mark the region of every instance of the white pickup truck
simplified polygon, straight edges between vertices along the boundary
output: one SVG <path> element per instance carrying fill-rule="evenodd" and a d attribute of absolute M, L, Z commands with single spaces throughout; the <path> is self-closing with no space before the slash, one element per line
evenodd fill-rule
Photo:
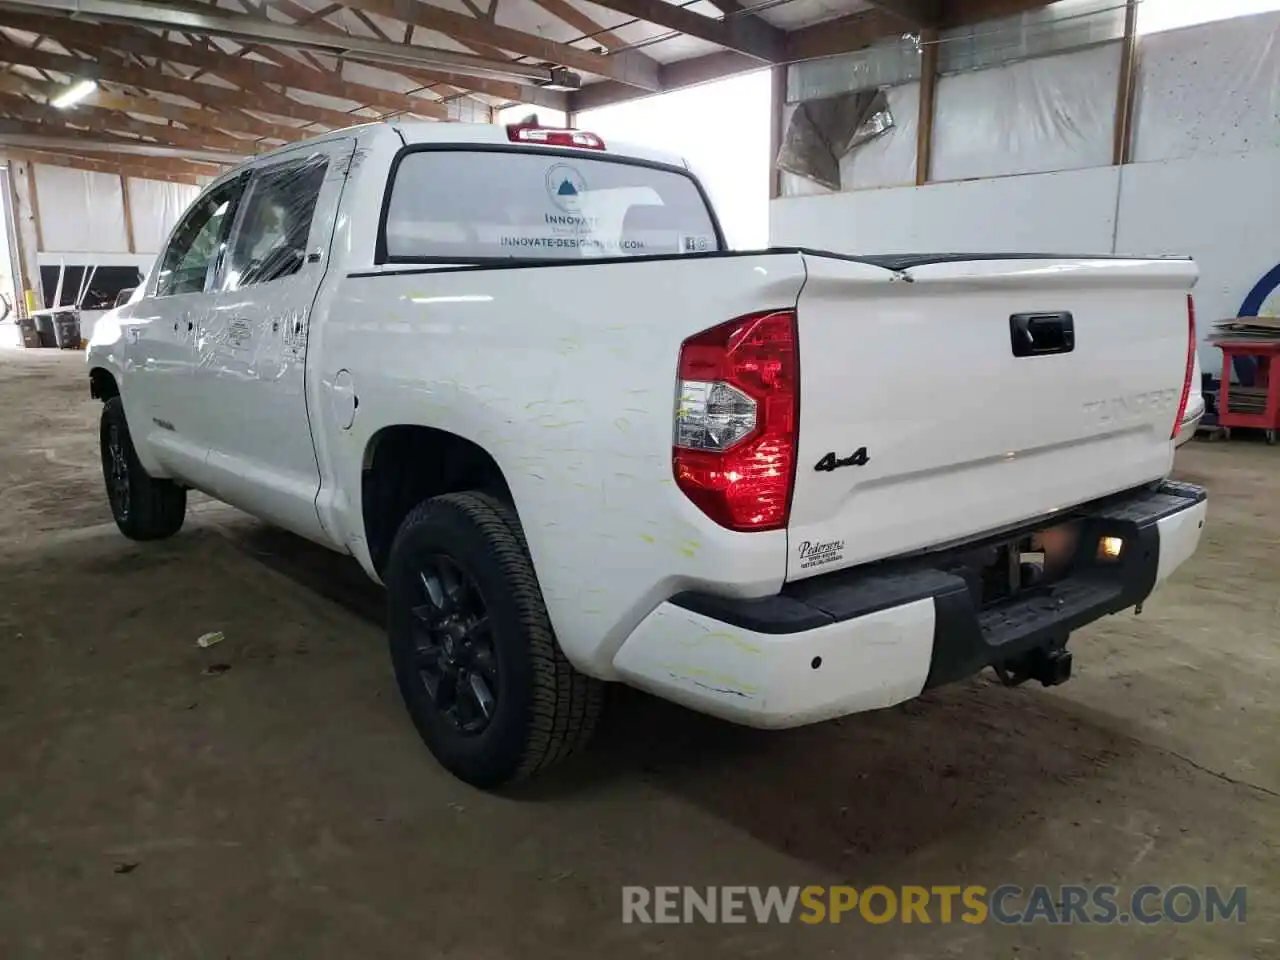
<path fill-rule="evenodd" d="M 1137 605 L 1196 549 L 1207 508 L 1203 490 L 1167 481 L 1194 369 L 1193 262 L 1016 255 L 848 257 L 800 249 L 730 252 L 701 185 L 680 159 L 607 143 L 586 132 L 517 127 L 389 123 L 343 130 L 254 159 L 210 184 L 176 227 L 144 286 L 98 325 L 88 353 L 91 393 L 104 401 L 100 438 L 106 486 L 119 529 L 136 540 L 170 537 L 183 525 L 187 489 L 196 489 L 354 558 L 387 588 L 390 655 L 407 710 L 438 761 L 467 782 L 492 787 L 535 772 L 585 742 L 599 711 L 603 682 L 618 680 L 712 715 L 759 727 L 788 727 L 887 706 L 992 666 L 1004 681 L 1058 683 L 1070 676 L 1069 632 L 1104 615 Z"/>

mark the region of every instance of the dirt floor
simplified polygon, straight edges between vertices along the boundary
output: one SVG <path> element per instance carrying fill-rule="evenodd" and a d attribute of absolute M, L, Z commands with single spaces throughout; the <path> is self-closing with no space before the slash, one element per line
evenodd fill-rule
<path fill-rule="evenodd" d="M 97 463 L 97 415 L 79 354 L 0 352 L 0 958 L 384 958 L 671 957 L 1280 958 L 1280 663 L 1275 622 L 1280 601 L 1280 450 L 1245 441 L 1192 444 L 1180 454 L 1179 474 L 1211 488 L 1210 522 L 1199 554 L 1135 616 L 1127 611 L 1076 635 L 1076 679 L 1059 689 L 1003 688 L 983 678 L 947 688 L 897 708 L 784 734 L 738 729 L 625 690 L 614 696 L 592 751 L 562 771 L 505 797 L 475 792 L 441 772 L 418 739 L 398 703 L 381 635 L 381 593 L 349 562 L 208 501 L 195 503 L 182 535 L 158 546 L 130 544 L 112 526 Z M 1246 923 L 1130 926 L 828 924 L 644 926 L 620 922 L 623 884 L 835 885 L 1104 883 L 1248 886 Z M 201 651 L 197 636 L 223 630 L 226 642 Z"/>

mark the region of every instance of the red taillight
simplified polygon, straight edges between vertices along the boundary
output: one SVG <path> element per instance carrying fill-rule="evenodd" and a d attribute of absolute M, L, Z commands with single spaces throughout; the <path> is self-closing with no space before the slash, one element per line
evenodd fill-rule
<path fill-rule="evenodd" d="M 507 127 L 509 141 L 543 145 L 573 147 L 584 149 L 605 150 L 605 144 L 599 136 L 589 132 L 566 129 L 554 129 L 522 124 L 512 124 Z"/>
<path fill-rule="evenodd" d="M 1179 405 L 1172 429 L 1171 438 L 1176 438 L 1181 426 L 1187 407 L 1192 386 L 1192 381 L 1197 344 L 1196 339 L 1195 312 L 1194 299 L 1192 295 L 1188 293 L 1187 298 L 1188 328 L 1187 333 L 1187 348 L 1184 378 Z"/>
<path fill-rule="evenodd" d="M 673 445 L 673 468 L 677 485 L 708 517 L 727 528 L 744 532 L 786 528 L 795 474 L 799 396 L 798 341 L 795 311 L 781 310 L 740 317 L 689 338 L 682 344 L 678 369 L 679 385 Z"/>

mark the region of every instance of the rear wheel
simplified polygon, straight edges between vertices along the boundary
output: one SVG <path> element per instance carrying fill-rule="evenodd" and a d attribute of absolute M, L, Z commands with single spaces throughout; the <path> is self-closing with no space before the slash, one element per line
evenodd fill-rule
<path fill-rule="evenodd" d="M 494 787 L 526 777 L 573 752 L 588 740 L 601 706 L 602 684 L 574 670 L 556 642 L 517 520 L 509 507 L 489 495 L 460 492 L 424 501 L 404 519 L 393 545 L 385 576 L 388 590 L 390 650 L 398 686 L 417 729 L 436 758 L 457 777 L 480 787 Z"/>
<path fill-rule="evenodd" d="M 170 480 L 151 478 L 138 460 L 128 427 L 120 397 L 113 397 L 104 404 L 100 426 L 100 443 L 103 474 L 114 518 L 120 531 L 131 539 L 143 541 L 167 538 L 181 530 L 185 517 L 187 491 Z"/>

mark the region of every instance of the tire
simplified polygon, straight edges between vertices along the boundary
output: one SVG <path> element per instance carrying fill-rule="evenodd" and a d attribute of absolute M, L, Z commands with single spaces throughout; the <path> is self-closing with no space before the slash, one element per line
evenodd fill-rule
<path fill-rule="evenodd" d="M 107 399 L 103 409 L 100 426 L 100 448 L 104 479 L 115 522 L 124 536 L 137 541 L 149 541 L 167 538 L 177 533 L 184 524 L 187 500 L 186 489 L 169 480 L 152 478 L 139 462 L 128 427 L 122 403 L 119 397 Z"/>
<path fill-rule="evenodd" d="M 421 503 L 406 516 L 394 540 L 384 577 L 388 594 L 388 635 L 392 662 L 400 692 L 416 728 L 436 759 L 459 779 L 481 788 L 495 788 L 529 777 L 581 748 L 588 741 L 601 709 L 603 684 L 574 670 L 556 641 L 517 518 L 509 507 L 488 494 L 469 492 L 444 495 Z M 490 693 L 489 711 L 484 710 L 485 690 Z"/>

